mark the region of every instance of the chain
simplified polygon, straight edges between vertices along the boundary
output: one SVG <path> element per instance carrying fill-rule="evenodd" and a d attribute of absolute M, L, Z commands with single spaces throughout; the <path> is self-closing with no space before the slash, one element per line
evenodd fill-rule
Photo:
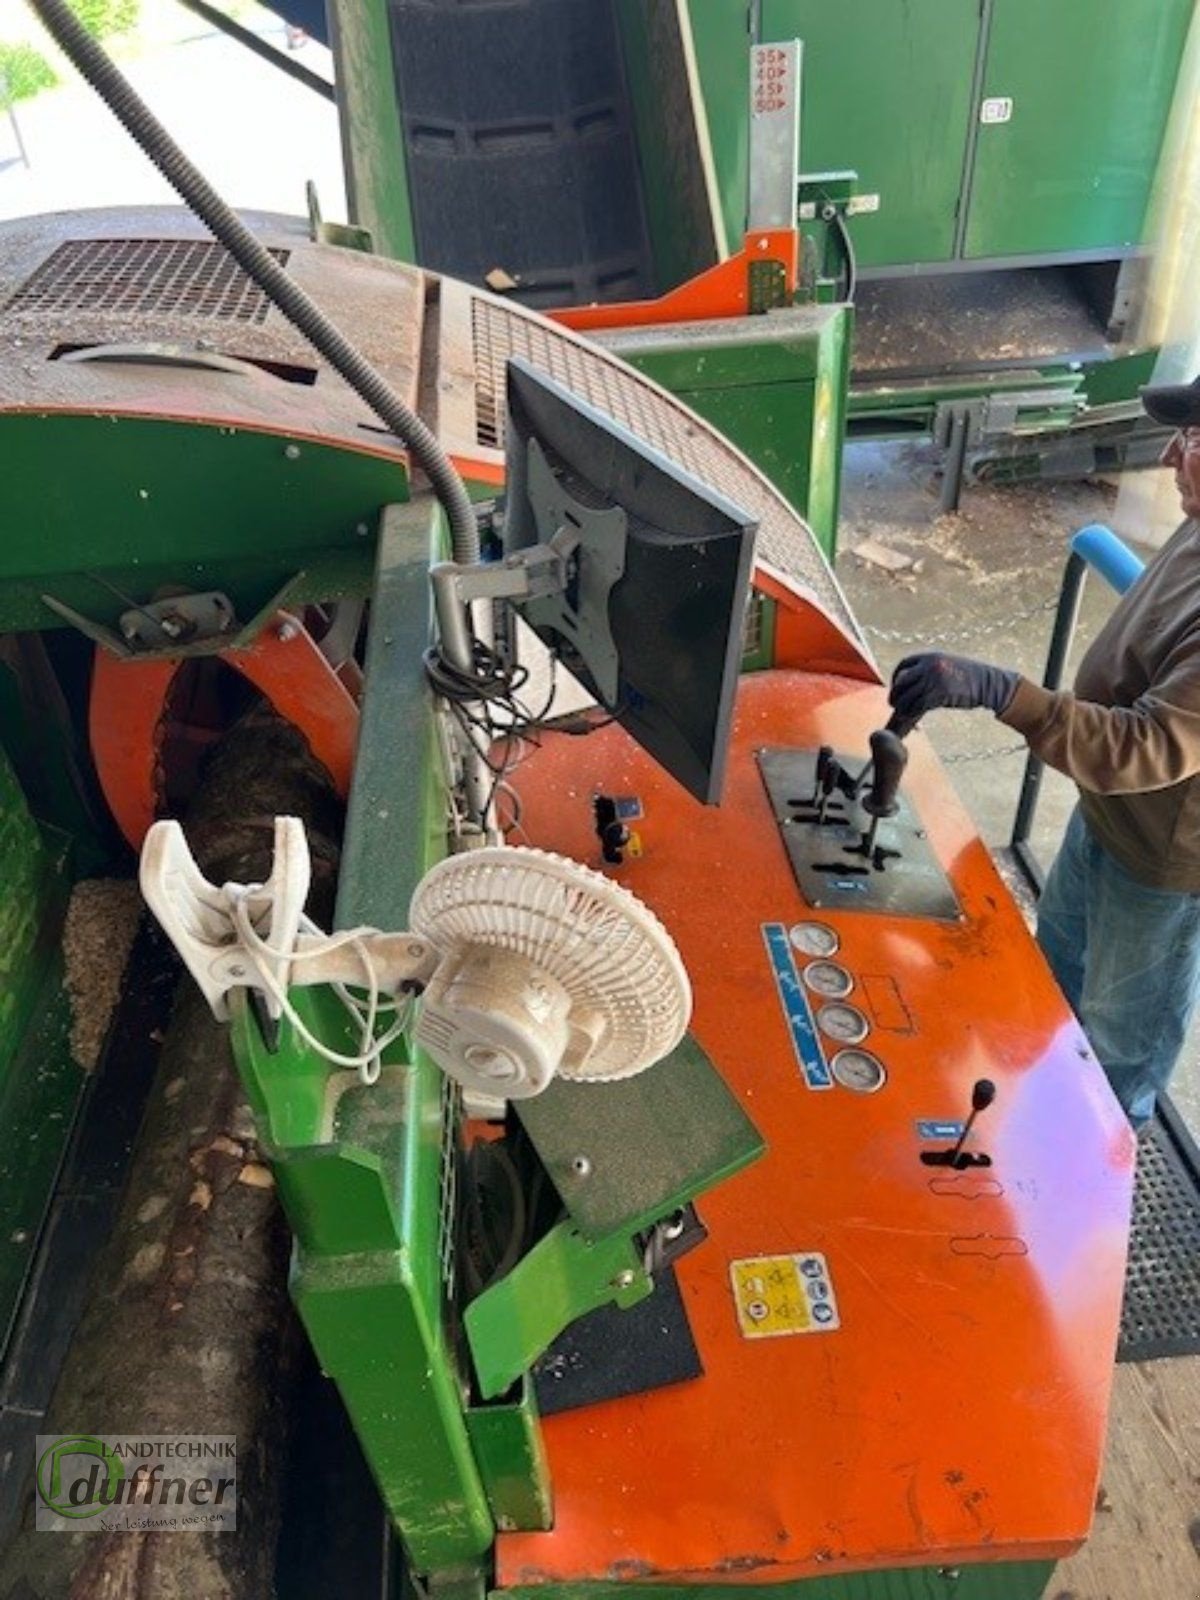
<path fill-rule="evenodd" d="M 1054 611 L 1059 603 L 1056 598 L 1042 602 L 1027 610 L 1016 613 L 1004 619 L 971 628 L 948 633 L 938 630 L 937 637 L 939 644 L 968 644 L 991 635 L 1009 631 L 1017 625 Z M 894 643 L 913 643 L 918 642 L 911 631 L 896 631 L 877 628 L 869 623 L 864 623 L 866 630 L 875 640 Z"/>

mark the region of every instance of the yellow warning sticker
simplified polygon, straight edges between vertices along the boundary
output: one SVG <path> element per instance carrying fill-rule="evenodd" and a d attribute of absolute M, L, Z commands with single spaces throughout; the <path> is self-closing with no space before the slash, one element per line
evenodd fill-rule
<path fill-rule="evenodd" d="M 730 1266 L 733 1294 L 741 1333 L 748 1339 L 833 1331 L 840 1326 L 837 1304 L 826 1260 L 818 1251 L 794 1254 L 734 1260 Z"/>

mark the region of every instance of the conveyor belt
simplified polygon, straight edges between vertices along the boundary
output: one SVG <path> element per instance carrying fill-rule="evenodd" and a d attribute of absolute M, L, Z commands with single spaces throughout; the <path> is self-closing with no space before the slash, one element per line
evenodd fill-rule
<path fill-rule="evenodd" d="M 947 375 L 984 368 L 1037 367 L 1040 362 L 1060 366 L 1070 359 L 1097 360 L 1108 354 L 1103 324 L 1086 296 L 1084 283 L 1064 269 L 1040 268 L 871 280 L 861 284 L 856 299 L 856 323 L 852 381 L 857 385 L 875 380 Z"/>
<path fill-rule="evenodd" d="M 454 0 L 389 0 L 397 96 L 404 133 L 418 260 L 432 268 L 479 285 L 497 268 L 516 282 L 515 297 L 536 306 L 636 299 L 654 293 L 639 170 L 613 0 L 495 0 L 485 5 L 463 5 Z"/>

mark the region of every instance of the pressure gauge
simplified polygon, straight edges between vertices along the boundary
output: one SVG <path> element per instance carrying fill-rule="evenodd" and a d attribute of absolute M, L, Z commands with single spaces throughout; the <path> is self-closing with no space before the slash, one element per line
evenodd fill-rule
<path fill-rule="evenodd" d="M 861 1093 L 873 1093 L 882 1087 L 886 1079 L 886 1071 L 881 1062 L 870 1052 L 856 1048 L 839 1050 L 830 1063 L 831 1073 L 837 1083 L 846 1088 Z"/>
<path fill-rule="evenodd" d="M 837 953 L 840 943 L 837 933 L 831 928 L 824 924 L 816 922 L 802 922 L 793 925 L 790 931 L 790 939 L 795 948 L 807 955 L 819 957 L 828 957 Z"/>
<path fill-rule="evenodd" d="M 802 972 L 803 983 L 813 992 L 826 998 L 839 999 L 847 995 L 853 987 L 854 979 L 845 968 L 831 961 L 817 960 L 807 965 Z"/>
<path fill-rule="evenodd" d="M 817 1025 L 823 1033 L 840 1043 L 850 1045 L 858 1044 L 867 1036 L 869 1025 L 865 1016 L 855 1007 L 845 1003 L 836 1002 L 823 1006 L 817 1013 Z"/>

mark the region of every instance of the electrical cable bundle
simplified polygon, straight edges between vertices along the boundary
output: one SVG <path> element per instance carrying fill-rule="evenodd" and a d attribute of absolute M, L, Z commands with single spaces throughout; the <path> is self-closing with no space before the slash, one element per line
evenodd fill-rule
<path fill-rule="evenodd" d="M 435 693 L 444 700 L 470 742 L 473 734 L 483 735 L 489 749 L 501 746 L 503 752 L 498 762 L 487 755 L 482 758 L 494 777 L 486 806 L 489 813 L 501 792 L 508 797 L 512 814 L 501 830 L 506 834 L 520 828 L 521 809 L 519 797 L 508 783 L 508 777 L 540 741 L 538 734 L 552 732 L 584 736 L 619 719 L 619 713 L 596 718 L 587 716 L 546 720 L 557 693 L 557 657 L 550 655 L 550 690 L 541 708 L 533 711 L 518 694 L 529 683 L 529 669 L 475 639 L 472 645 L 472 670 L 456 666 L 435 646 L 426 651 L 423 658 L 427 677 Z"/>

